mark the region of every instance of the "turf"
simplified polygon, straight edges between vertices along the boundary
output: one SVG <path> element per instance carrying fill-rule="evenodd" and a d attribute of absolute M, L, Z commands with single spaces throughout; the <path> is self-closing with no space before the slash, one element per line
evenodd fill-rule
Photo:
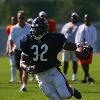
<path fill-rule="evenodd" d="M 27 84 L 28 91 L 25 93 L 23 93 L 19 91 L 20 89 L 20 85 L 21 87 L 19 80 L 18 71 L 17 74 L 17 83 L 11 84 L 10 82 L 9 84 L 10 76 L 10 67 L 8 58 L 3 56 L 0 56 L 0 100 L 48 100 L 48 99 L 40 90 L 36 81 L 31 81 L 33 82 L 28 81 L 28 86 Z M 72 82 L 71 80 L 72 72 L 71 62 L 70 62 L 67 78 L 69 82 L 72 86 L 77 88 L 78 89 L 79 89 L 82 94 L 82 100 L 100 100 L 100 73 L 99 75 L 100 71 L 100 67 L 99 69 L 100 63 L 100 54 L 94 54 L 94 57 L 93 62 L 90 66 L 90 72 L 91 76 L 95 79 L 95 83 L 93 84 L 88 84 L 90 83 L 83 84 L 79 82 L 83 79 L 84 75 L 83 70 L 82 71 L 81 65 L 79 65 L 78 70 L 77 76 L 77 80 L 76 82 Z M 69 100 L 77 100 L 74 97 Z M 61 56 L 59 56 L 59 59 L 61 59 Z M 30 75 L 29 77 L 31 77 Z M 62 70 L 62 67 L 61 68 Z"/>

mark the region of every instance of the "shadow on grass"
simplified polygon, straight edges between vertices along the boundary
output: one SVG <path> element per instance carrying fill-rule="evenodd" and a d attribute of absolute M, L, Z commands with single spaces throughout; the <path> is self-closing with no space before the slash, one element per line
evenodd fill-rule
<path fill-rule="evenodd" d="M 100 93 L 100 91 L 90 91 L 92 92 L 88 91 L 84 91 L 80 93 L 89 93 L 87 94 L 96 93 Z"/>
<path fill-rule="evenodd" d="M 70 80 L 68 80 L 69 83 L 74 84 L 91 84 L 89 82 L 85 83 L 81 83 L 81 80 L 74 81 Z M 100 84 L 100 80 L 97 80 L 96 82 L 96 79 L 94 84 L 98 84 L 99 85 Z"/>

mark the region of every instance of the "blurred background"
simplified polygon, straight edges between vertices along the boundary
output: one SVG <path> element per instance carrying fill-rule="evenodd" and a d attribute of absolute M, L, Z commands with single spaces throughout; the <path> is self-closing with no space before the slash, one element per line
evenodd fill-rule
<path fill-rule="evenodd" d="M 18 10 L 25 10 L 26 16 L 26 18 L 28 18 L 30 17 L 34 19 L 36 17 L 37 17 L 39 12 L 43 10 L 47 13 L 48 17 L 51 18 L 55 19 L 57 23 L 57 31 L 60 32 L 62 27 L 66 23 L 70 20 L 70 18 L 69 16 L 71 12 L 75 11 L 79 14 L 80 18 L 80 22 L 82 22 L 82 21 L 84 14 L 88 13 L 91 17 L 92 23 L 96 26 L 97 32 L 97 40 L 95 50 L 95 52 L 100 52 L 100 41 L 99 43 L 100 35 L 100 0 L 0 0 L 0 54 L 4 54 L 6 45 L 7 37 L 5 31 L 6 26 L 10 23 L 10 17 L 16 14 Z"/>

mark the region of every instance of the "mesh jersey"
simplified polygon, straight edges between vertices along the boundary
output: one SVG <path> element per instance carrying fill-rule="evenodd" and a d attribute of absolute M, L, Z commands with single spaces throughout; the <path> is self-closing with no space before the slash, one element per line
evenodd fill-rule
<path fill-rule="evenodd" d="M 63 34 L 57 33 L 49 33 L 43 37 L 41 41 L 38 41 L 32 38 L 31 35 L 27 35 L 27 37 L 25 37 L 21 40 L 20 45 L 23 52 L 28 55 L 30 60 L 31 64 L 36 66 L 35 69 L 37 72 L 41 72 L 47 70 L 52 67 L 58 66 L 59 64 L 59 62 L 57 58 L 58 53 L 61 51 L 63 45 L 66 40 L 66 39 Z"/>
<path fill-rule="evenodd" d="M 75 42 L 75 38 L 77 30 L 80 24 L 81 23 L 74 24 L 71 22 L 67 23 L 66 23 L 63 28 L 62 27 L 61 33 L 64 34 L 68 41 L 76 43 Z"/>

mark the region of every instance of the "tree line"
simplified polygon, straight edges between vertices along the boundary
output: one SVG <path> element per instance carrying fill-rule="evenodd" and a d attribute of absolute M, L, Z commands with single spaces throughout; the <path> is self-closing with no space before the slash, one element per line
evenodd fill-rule
<path fill-rule="evenodd" d="M 94 22 L 100 21 L 100 0 L 15 0 L 17 1 L 13 0 L 0 0 L 0 24 L 8 24 L 10 21 L 10 17 L 14 15 L 16 15 L 17 11 L 20 10 L 25 10 L 26 14 L 26 18 L 30 17 L 34 18 L 38 15 L 39 11 L 43 10 L 47 12 L 49 18 L 53 18 L 56 19 L 57 22 L 64 22 L 68 20 L 69 20 L 69 16 L 71 12 L 76 11 L 80 15 L 80 19 L 82 22 L 82 18 L 85 13 L 87 13 L 91 16 L 91 20 Z"/>

